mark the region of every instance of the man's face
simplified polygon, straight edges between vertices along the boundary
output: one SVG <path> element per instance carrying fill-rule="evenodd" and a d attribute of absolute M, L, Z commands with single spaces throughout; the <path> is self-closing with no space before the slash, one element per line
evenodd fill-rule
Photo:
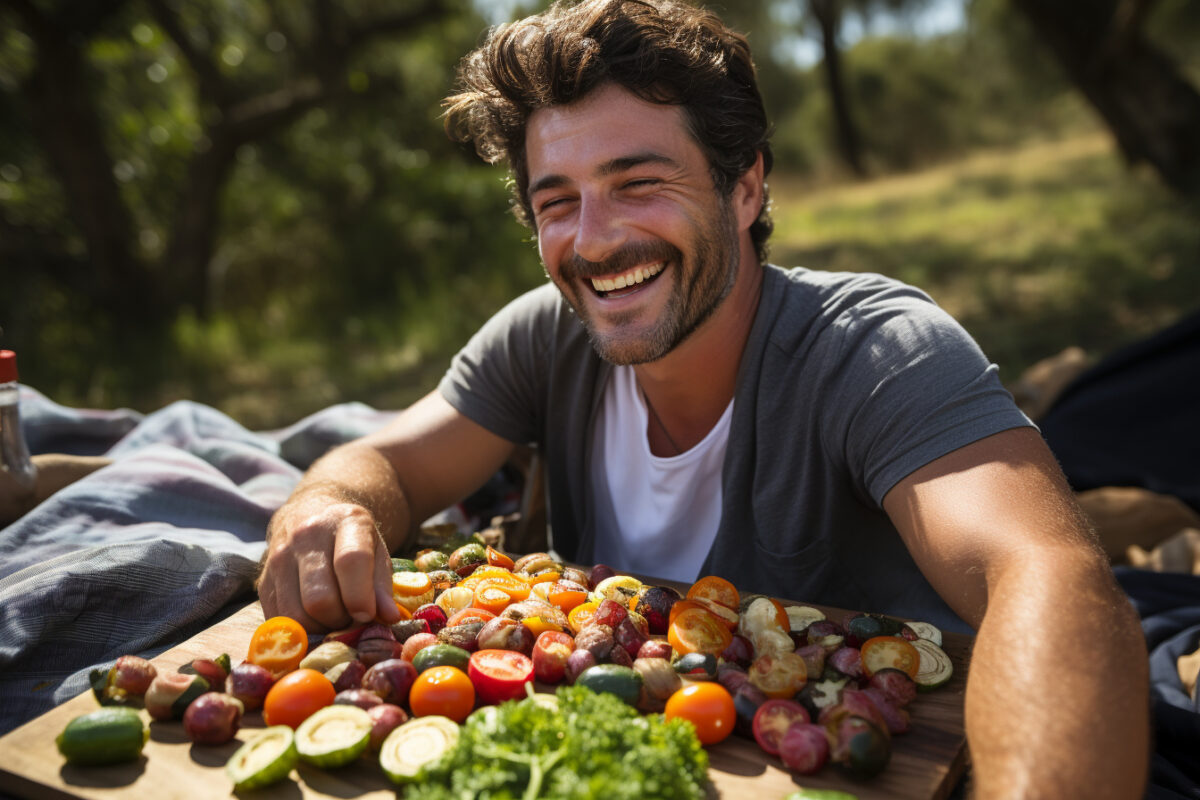
<path fill-rule="evenodd" d="M 616 364 L 640 364 L 660 359 L 702 324 L 730 292 L 737 274 L 739 252 L 736 218 L 727 200 L 716 192 L 703 152 L 687 130 L 680 107 L 649 103 L 611 83 L 598 89 L 577 103 L 538 110 L 529 119 L 526 136 L 529 189 L 540 253 L 546 271 L 583 322 L 600 357 Z"/>

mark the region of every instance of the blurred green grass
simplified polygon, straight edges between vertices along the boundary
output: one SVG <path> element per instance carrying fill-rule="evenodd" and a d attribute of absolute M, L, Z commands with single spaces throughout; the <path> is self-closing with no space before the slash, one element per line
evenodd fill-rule
<path fill-rule="evenodd" d="M 772 182 L 776 222 L 772 261 L 820 269 L 880 272 L 920 286 L 970 330 L 1009 383 L 1035 362 L 1077 345 L 1094 358 L 1167 325 L 1200 305 L 1200 216 L 1143 172 L 1126 168 L 1103 133 L 1091 133 L 981 154 L 924 171 L 852 185 L 813 187 L 783 177 Z"/>

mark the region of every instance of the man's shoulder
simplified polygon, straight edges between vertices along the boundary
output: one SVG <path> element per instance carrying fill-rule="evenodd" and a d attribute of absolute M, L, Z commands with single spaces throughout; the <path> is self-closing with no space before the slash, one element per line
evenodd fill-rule
<path fill-rule="evenodd" d="M 767 264 L 764 285 L 764 307 L 769 313 L 769 338 L 777 346 L 790 350 L 805 349 L 818 341 L 844 337 L 850 331 L 876 324 L 882 319 L 903 315 L 942 314 L 927 293 L 900 281 L 877 273 L 821 271 L 798 267 L 787 270 Z"/>

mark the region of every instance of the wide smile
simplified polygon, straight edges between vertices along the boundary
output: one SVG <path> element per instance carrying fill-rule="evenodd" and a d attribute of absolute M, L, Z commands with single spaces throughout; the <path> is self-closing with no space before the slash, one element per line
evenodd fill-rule
<path fill-rule="evenodd" d="M 617 297 L 626 295 L 641 288 L 643 284 L 651 281 L 661 273 L 666 267 L 666 261 L 661 261 L 652 264 L 639 266 L 616 275 L 590 278 L 591 285 L 595 292 L 602 297 Z"/>

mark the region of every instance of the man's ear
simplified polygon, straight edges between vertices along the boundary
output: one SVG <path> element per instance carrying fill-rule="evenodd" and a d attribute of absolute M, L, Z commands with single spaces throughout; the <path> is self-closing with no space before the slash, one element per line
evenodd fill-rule
<path fill-rule="evenodd" d="M 764 204 L 764 169 L 762 152 L 758 151 L 755 161 L 738 179 L 731 196 L 732 204 L 738 220 L 738 231 L 746 231 L 758 218 Z"/>

